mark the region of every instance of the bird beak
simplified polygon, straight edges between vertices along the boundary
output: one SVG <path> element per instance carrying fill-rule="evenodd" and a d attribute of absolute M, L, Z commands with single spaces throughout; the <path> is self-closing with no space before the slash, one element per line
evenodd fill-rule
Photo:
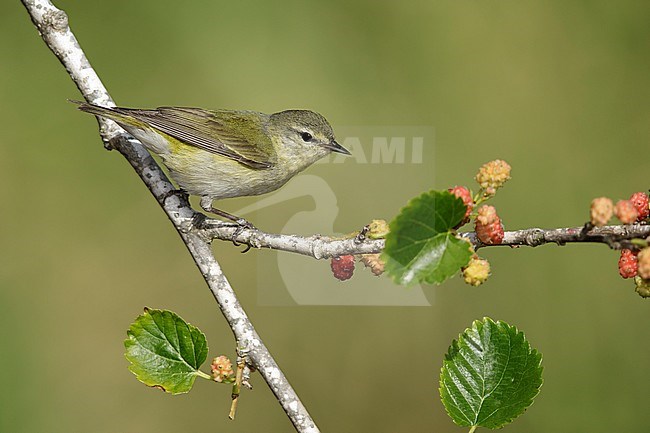
<path fill-rule="evenodd" d="M 346 149 L 340 145 L 340 144 L 333 140 L 333 141 L 328 144 L 322 146 L 334 152 L 339 153 L 347 155 L 351 155 L 351 153 Z"/>

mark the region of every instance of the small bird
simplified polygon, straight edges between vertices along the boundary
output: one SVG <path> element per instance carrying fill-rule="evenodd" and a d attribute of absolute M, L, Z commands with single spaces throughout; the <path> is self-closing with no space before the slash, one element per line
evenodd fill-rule
<path fill-rule="evenodd" d="M 226 198 L 261 195 L 278 189 L 294 176 L 331 152 L 350 155 L 349 151 L 336 142 L 332 127 L 322 115 L 308 110 L 288 110 L 268 115 L 260 112 L 231 110 L 212 110 L 184 107 L 159 107 L 155 109 L 136 109 L 116 107 L 105 107 L 77 101 L 70 101 L 78 105 L 79 110 L 114 121 L 136 138 L 151 152 L 159 156 L 174 180 L 185 193 L 200 196 L 201 208 L 243 225 L 252 227 L 247 221 L 213 207 L 212 201 Z"/>

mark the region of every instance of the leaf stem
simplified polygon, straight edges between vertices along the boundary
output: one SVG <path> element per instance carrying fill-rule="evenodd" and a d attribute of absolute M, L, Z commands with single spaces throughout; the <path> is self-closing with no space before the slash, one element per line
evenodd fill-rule
<path fill-rule="evenodd" d="M 212 376 L 200 370 L 197 370 L 196 373 L 196 375 L 200 377 L 205 379 L 212 380 Z"/>
<path fill-rule="evenodd" d="M 472 433 L 476 430 L 478 426 L 476 425 L 475 425 L 471 427 L 468 433 Z"/>

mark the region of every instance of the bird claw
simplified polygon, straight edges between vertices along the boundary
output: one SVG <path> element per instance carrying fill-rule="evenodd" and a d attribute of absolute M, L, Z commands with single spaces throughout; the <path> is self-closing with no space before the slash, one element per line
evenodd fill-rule
<path fill-rule="evenodd" d="M 237 226 L 231 238 L 233 245 L 238 246 L 242 245 L 241 243 L 237 242 L 237 238 L 243 231 L 247 229 L 252 230 L 258 230 L 250 222 L 242 218 L 238 218 L 236 222 Z M 250 244 L 247 244 L 245 249 L 240 252 L 245 253 L 249 251 L 251 248 Z"/>
<path fill-rule="evenodd" d="M 250 222 L 243 218 L 238 217 L 229 213 L 213 207 L 212 204 L 212 199 L 208 196 L 204 196 L 201 198 L 200 207 L 207 212 L 213 213 L 231 221 L 233 223 L 222 222 L 223 226 L 235 226 L 236 228 L 231 237 L 232 245 L 238 246 L 243 245 L 236 240 L 243 231 L 247 229 L 252 230 L 258 230 Z M 244 253 L 250 251 L 251 246 L 246 244 L 246 248 L 241 252 Z"/>
<path fill-rule="evenodd" d="M 191 226 L 195 227 L 195 228 L 199 229 L 203 228 L 207 217 L 203 214 L 199 212 L 195 212 L 193 216 L 192 217 Z"/>

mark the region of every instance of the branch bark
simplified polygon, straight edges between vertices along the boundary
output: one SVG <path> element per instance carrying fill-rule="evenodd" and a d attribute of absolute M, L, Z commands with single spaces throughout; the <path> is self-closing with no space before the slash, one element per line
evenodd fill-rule
<path fill-rule="evenodd" d="M 238 300 L 235 293 L 212 253 L 209 241 L 192 224 L 197 215 L 183 196 L 171 194 L 174 188 L 161 169 L 140 143 L 130 137 L 113 122 L 99 119 L 100 133 L 107 147 L 118 150 L 129 162 L 159 203 L 178 232 L 203 276 L 234 334 L 239 346 L 268 384 L 298 432 L 315 433 L 320 431 L 257 333 Z M 67 15 L 48 0 L 22 0 L 42 38 L 62 64 L 88 102 L 108 106 L 114 106 L 113 101 L 89 62 L 74 35 L 69 28 Z"/>
<path fill-rule="evenodd" d="M 631 240 L 650 237 L 650 225 L 644 224 L 633 224 L 631 225 L 617 225 L 598 227 L 582 226 L 584 227 L 561 228 L 551 229 L 531 228 L 515 231 L 504 232 L 504 238 L 501 244 L 495 245 L 488 245 L 481 242 L 474 232 L 460 234 L 469 240 L 476 249 L 493 246 L 508 246 L 512 247 L 525 246 L 534 247 L 550 243 L 561 245 L 569 243 L 603 243 L 614 249 L 630 248 L 632 244 Z"/>
<path fill-rule="evenodd" d="M 319 259 L 324 259 L 346 255 L 372 254 L 379 253 L 383 250 L 385 243 L 384 239 L 372 239 L 355 237 L 339 238 L 328 237 L 319 235 L 305 236 L 268 233 L 255 229 L 244 229 L 237 234 L 235 228 L 220 225 L 218 221 L 207 219 L 202 228 L 202 234 L 206 239 L 231 240 L 259 249 L 265 248 L 295 253 Z M 475 232 L 459 233 L 459 236 L 469 240 L 476 250 L 487 247 L 506 246 L 515 247 L 524 246 L 535 247 L 551 243 L 558 245 L 564 245 L 568 243 L 602 243 L 616 249 L 631 247 L 631 240 L 650 237 L 650 224 L 633 224 L 631 225 L 616 225 L 600 227 L 578 227 L 547 229 L 533 228 L 505 232 L 503 242 L 497 245 L 484 244 L 478 239 Z"/>

